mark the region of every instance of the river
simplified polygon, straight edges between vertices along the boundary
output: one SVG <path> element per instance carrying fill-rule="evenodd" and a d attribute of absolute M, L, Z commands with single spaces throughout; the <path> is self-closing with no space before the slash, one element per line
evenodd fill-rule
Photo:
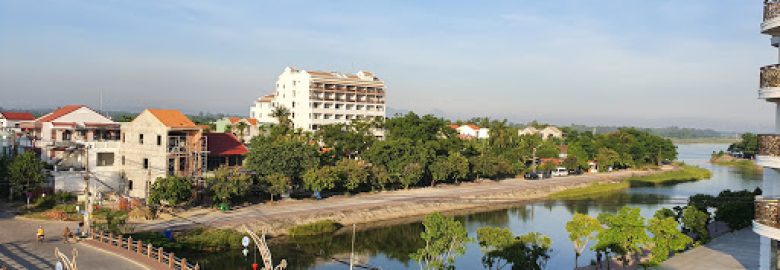
<path fill-rule="evenodd" d="M 657 209 L 684 204 L 690 195 L 702 193 L 715 195 L 725 189 L 738 190 L 747 189 L 752 190 L 762 185 L 762 174 L 750 171 L 744 171 L 737 168 L 713 165 L 707 161 L 713 151 L 726 149 L 727 145 L 713 144 L 678 145 L 678 159 L 686 163 L 703 167 L 712 171 L 712 179 L 655 187 L 633 187 L 627 190 L 603 195 L 586 200 L 553 200 L 522 204 L 507 209 L 457 216 L 456 218 L 465 224 L 470 236 L 475 238 L 477 229 L 484 226 L 506 227 L 517 235 L 533 232 L 543 233 L 552 239 L 552 251 L 544 269 L 572 269 L 574 265 L 574 251 L 565 228 L 565 223 L 577 212 L 595 216 L 602 212 L 615 212 L 623 206 L 639 207 L 644 217 L 650 217 Z M 419 237 L 422 227 L 420 222 L 357 231 L 355 242 L 355 252 L 362 265 L 380 269 L 420 269 L 416 263 L 408 255 L 424 244 Z M 348 261 L 351 245 L 351 232 L 300 239 L 271 239 L 270 248 L 276 260 L 286 258 L 290 269 L 315 269 L 319 270 L 348 269 L 347 265 L 339 261 Z M 201 262 L 205 269 L 251 269 L 247 266 L 254 260 L 254 254 L 250 252 L 246 259 L 239 250 L 198 256 L 194 260 Z M 455 261 L 456 269 L 484 269 L 481 262 L 482 255 L 478 243 L 469 243 L 465 254 Z M 579 260 L 581 267 L 593 259 L 593 253 L 587 250 Z"/>

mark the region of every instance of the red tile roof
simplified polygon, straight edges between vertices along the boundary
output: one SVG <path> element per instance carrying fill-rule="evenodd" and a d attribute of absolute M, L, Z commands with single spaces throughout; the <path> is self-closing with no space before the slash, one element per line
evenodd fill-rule
<path fill-rule="evenodd" d="M 35 120 L 35 118 L 32 113 L 26 112 L 2 112 L 1 114 L 0 112 L 0 117 L 10 120 L 17 121 L 26 121 Z"/>
<path fill-rule="evenodd" d="M 166 126 L 172 128 L 198 128 L 189 118 L 187 118 L 184 114 L 177 110 L 151 109 L 146 109 L 151 113 L 162 123 Z"/>
<path fill-rule="evenodd" d="M 468 124 L 467 127 L 468 125 L 471 129 L 475 130 L 479 130 L 480 128 L 480 127 L 474 124 Z"/>
<path fill-rule="evenodd" d="M 208 155 L 212 156 L 244 155 L 248 152 L 248 148 L 241 143 L 233 134 L 229 133 L 205 133 L 204 135 L 207 139 L 207 148 L 209 152 Z"/>
<path fill-rule="evenodd" d="M 246 119 L 249 123 L 251 125 L 256 125 L 258 124 L 257 119 L 253 118 L 246 118 Z"/>
<path fill-rule="evenodd" d="M 230 124 L 234 124 L 240 121 L 242 119 L 238 117 L 228 117 L 228 120 L 232 123 Z"/>
<path fill-rule="evenodd" d="M 36 122 L 50 122 L 70 113 L 83 107 L 86 107 L 83 105 L 68 105 L 60 108 L 56 110 L 37 119 Z"/>
<path fill-rule="evenodd" d="M 459 126 L 460 125 L 454 124 L 450 124 L 449 127 L 453 129 L 457 129 Z"/>

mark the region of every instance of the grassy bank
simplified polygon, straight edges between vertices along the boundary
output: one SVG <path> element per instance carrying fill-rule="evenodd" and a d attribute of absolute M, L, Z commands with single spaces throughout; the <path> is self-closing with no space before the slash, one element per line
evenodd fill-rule
<path fill-rule="evenodd" d="M 620 182 L 614 183 L 595 183 L 589 186 L 561 191 L 551 194 L 548 198 L 555 199 L 584 199 L 595 195 L 623 190 L 629 188 L 633 184 L 647 185 L 648 184 L 655 185 L 695 181 L 710 178 L 711 174 L 709 170 L 702 168 L 683 164 L 679 164 L 679 170 L 663 172 L 651 175 L 632 177 Z"/>
<path fill-rule="evenodd" d="M 627 180 L 630 182 L 641 183 L 658 185 L 659 184 L 663 184 L 687 182 L 711 178 L 711 173 L 709 170 L 695 166 L 679 164 L 680 170 L 669 171 L 651 175 L 636 177 L 632 177 Z"/>
<path fill-rule="evenodd" d="M 332 220 L 321 220 L 315 222 L 299 225 L 293 227 L 288 230 L 288 234 L 292 236 L 310 236 L 323 234 L 335 232 L 337 230 L 342 226 L 338 223 Z"/>
<path fill-rule="evenodd" d="M 587 198 L 594 195 L 618 191 L 626 189 L 630 187 L 630 184 L 627 182 L 619 182 L 615 183 L 595 183 L 585 187 L 570 189 L 554 193 L 549 196 L 549 198 L 554 199 L 574 199 Z"/>
<path fill-rule="evenodd" d="M 757 165 L 753 160 L 743 159 L 739 159 L 724 155 L 720 156 L 715 155 L 711 158 L 710 163 L 717 165 L 735 167 L 745 171 L 750 171 L 761 172 L 763 167 Z"/>

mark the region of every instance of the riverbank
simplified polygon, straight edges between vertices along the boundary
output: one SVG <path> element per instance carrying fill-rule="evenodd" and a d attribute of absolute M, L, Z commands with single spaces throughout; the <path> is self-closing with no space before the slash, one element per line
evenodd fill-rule
<path fill-rule="evenodd" d="M 536 181 L 513 179 L 498 181 L 487 180 L 457 185 L 443 185 L 434 187 L 334 197 L 323 200 L 290 200 L 273 203 L 254 205 L 224 213 L 209 209 L 198 209 L 177 214 L 168 220 L 156 220 L 135 224 L 136 231 L 158 231 L 166 229 L 183 230 L 201 227 L 209 227 L 239 229 L 244 224 L 256 231 L 264 231 L 271 235 L 286 235 L 289 228 L 299 225 L 322 220 L 332 220 L 343 225 L 381 223 L 390 220 L 420 217 L 433 212 L 478 211 L 493 209 L 520 202 L 547 198 L 551 194 L 564 190 L 584 187 L 596 183 L 617 183 L 633 177 L 650 175 L 675 170 L 675 166 L 665 166 L 661 169 L 644 171 L 629 170 L 606 173 L 554 178 Z"/>
<path fill-rule="evenodd" d="M 712 173 L 708 170 L 703 168 L 683 164 L 675 165 L 675 169 L 662 172 L 656 174 L 630 177 L 624 181 L 608 183 L 596 183 L 583 187 L 565 190 L 551 194 L 549 197 L 552 199 L 583 199 L 595 195 L 623 190 L 629 188 L 633 185 L 654 185 L 671 184 L 701 180 L 710 178 Z"/>
<path fill-rule="evenodd" d="M 724 154 L 715 154 L 710 158 L 710 163 L 713 164 L 723 166 L 735 167 L 740 169 L 746 171 L 762 172 L 762 167 L 756 164 L 755 160 L 737 158 Z"/>

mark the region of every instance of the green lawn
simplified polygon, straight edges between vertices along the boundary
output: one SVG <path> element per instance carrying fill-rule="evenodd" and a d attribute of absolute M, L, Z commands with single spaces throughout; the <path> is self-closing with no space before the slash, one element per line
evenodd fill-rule
<path fill-rule="evenodd" d="M 548 198 L 555 199 L 583 199 L 595 195 L 623 190 L 631 187 L 632 183 L 657 185 L 667 183 L 674 183 L 694 181 L 710 178 L 711 174 L 709 170 L 699 167 L 682 164 L 676 164 L 681 168 L 678 170 L 664 172 L 652 175 L 633 177 L 617 183 L 595 183 L 589 186 L 561 191 L 551 194 Z"/>

